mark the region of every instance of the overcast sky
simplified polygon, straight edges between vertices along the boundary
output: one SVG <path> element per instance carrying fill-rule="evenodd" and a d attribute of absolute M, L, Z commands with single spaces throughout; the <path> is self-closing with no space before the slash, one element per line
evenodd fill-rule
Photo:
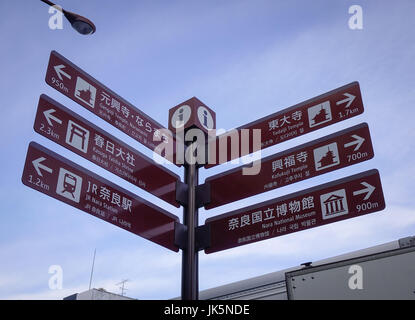
<path fill-rule="evenodd" d="M 0 36 L 2 40 L 0 85 L 2 94 L 0 136 L 1 156 L 0 203 L 0 299 L 58 299 L 88 289 L 93 253 L 97 250 L 92 286 L 119 293 L 118 282 L 129 278 L 127 295 L 141 299 L 167 299 L 180 295 L 181 254 L 173 252 L 24 186 L 21 179 L 28 143 L 35 141 L 182 218 L 182 209 L 175 208 L 35 133 L 33 127 L 39 94 L 46 94 L 147 155 L 152 155 L 146 148 L 48 86 L 44 80 L 51 49 L 57 51 L 144 112 L 167 127 L 168 109 L 195 95 L 216 112 L 218 128 L 231 129 L 354 81 L 359 81 L 365 108 L 364 114 L 267 149 L 265 155 L 277 152 L 363 122 L 368 122 L 376 155 L 372 160 L 211 210 L 200 210 L 200 224 L 210 217 L 377 167 L 380 173 L 386 202 L 385 211 L 208 255 L 200 252 L 200 290 L 206 289 L 313 261 L 415 235 L 415 169 L 414 96 L 415 72 L 415 2 L 411 0 L 388 1 L 304 0 L 291 1 L 263 0 L 190 1 L 99 1 L 61 0 L 60 4 L 66 9 L 86 16 L 96 23 L 97 33 L 91 36 L 79 36 L 65 20 L 62 30 L 50 30 L 48 7 L 39 1 L 1 2 Z M 60 265 L 63 270 L 63 288 L 57 291 L 48 287 L 50 265 Z M 349 7 L 356 4 L 363 8 L 363 30 L 349 29 Z M 199 172 L 201 182 L 210 175 L 230 168 L 223 166 Z M 183 177 L 182 170 L 170 165 L 171 170 Z"/>

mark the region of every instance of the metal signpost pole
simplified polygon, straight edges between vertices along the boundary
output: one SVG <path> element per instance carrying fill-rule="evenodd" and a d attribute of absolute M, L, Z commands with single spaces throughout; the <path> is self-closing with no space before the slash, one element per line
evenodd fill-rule
<path fill-rule="evenodd" d="M 198 210 L 196 206 L 196 187 L 198 184 L 198 169 L 197 164 L 185 164 L 185 182 L 188 187 L 188 202 L 187 206 L 184 206 L 183 213 L 183 223 L 187 228 L 186 246 L 183 250 L 182 263 L 182 300 L 198 300 L 198 252 L 196 248 L 195 234 L 196 228 L 198 225 Z"/>
<path fill-rule="evenodd" d="M 182 251 L 182 300 L 198 300 L 199 296 L 198 277 L 198 252 L 203 249 L 208 245 L 209 235 L 207 228 L 199 227 L 198 216 L 198 208 L 202 207 L 208 203 L 210 199 L 210 189 L 204 185 L 199 185 L 198 176 L 198 171 L 200 167 L 205 165 L 207 153 L 207 138 L 209 131 L 216 128 L 216 116 L 214 112 L 196 97 L 192 97 L 186 101 L 177 105 L 169 110 L 169 122 L 168 127 L 171 132 L 176 132 L 176 141 L 183 144 L 186 149 L 176 153 L 178 157 L 185 156 L 180 160 L 184 167 L 184 182 L 176 181 L 176 201 L 183 206 L 183 224 L 176 223 L 175 228 L 175 243 Z"/>

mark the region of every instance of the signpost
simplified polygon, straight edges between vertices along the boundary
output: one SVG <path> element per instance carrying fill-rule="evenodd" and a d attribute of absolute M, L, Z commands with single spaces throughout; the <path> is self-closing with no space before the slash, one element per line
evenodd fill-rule
<path fill-rule="evenodd" d="M 51 51 L 50 58 L 45 80 L 47 84 L 63 94 L 112 125 L 136 140 L 151 150 L 154 151 L 160 141 L 154 141 L 153 135 L 162 136 L 162 139 L 170 139 L 160 131 L 163 126 L 105 86 L 81 69 L 55 51 Z M 174 142 L 173 151 L 176 144 Z M 168 142 L 173 144 L 173 141 Z"/>
<path fill-rule="evenodd" d="M 184 165 L 184 183 L 178 187 L 177 194 L 183 207 L 183 225 L 177 229 L 177 237 L 178 243 L 182 251 L 182 282 L 181 291 L 183 300 L 198 300 L 199 293 L 198 286 L 198 253 L 199 249 L 196 242 L 196 229 L 198 226 L 198 208 L 205 204 L 200 198 L 200 193 L 205 193 L 203 189 L 198 192 L 199 182 L 199 176 L 198 172 L 201 165 L 198 157 L 199 147 L 203 148 L 206 146 L 198 144 L 191 139 L 187 143 L 187 149 L 188 153 Z M 206 136 L 210 129 L 216 128 L 216 113 L 195 97 L 169 109 L 169 128 L 173 131 L 178 132 L 182 131 L 184 135 L 197 131 L 197 135 L 201 135 Z M 204 162 L 204 156 L 201 160 Z"/>
<path fill-rule="evenodd" d="M 246 166 L 209 177 L 204 184 L 199 185 L 199 167 L 209 168 L 257 151 L 260 144 L 263 149 L 361 114 L 364 110 L 359 84 L 355 82 L 242 126 L 231 132 L 232 143 L 228 145 L 229 132 L 217 137 L 211 133 L 216 129 L 216 113 L 195 96 L 169 110 L 169 132 L 164 127 L 53 50 L 50 56 L 46 77 L 47 84 L 150 149 L 173 161 L 178 166 L 184 165 L 184 182 L 176 175 L 126 144 L 45 95 L 40 96 L 34 127 L 36 132 L 176 207 L 183 206 L 183 223 L 175 216 L 149 202 L 89 171 L 34 142 L 29 144 L 22 180 L 25 185 L 76 208 L 176 252 L 182 249 L 182 300 L 198 300 L 198 252 L 204 249 L 207 254 L 383 210 L 385 204 L 378 170 L 372 170 L 312 188 L 210 218 L 202 226 L 198 226 L 198 211 L 200 207 L 213 208 L 371 159 L 374 155 L 368 125 L 364 123 L 265 158 L 260 161 L 261 169 L 257 175 L 244 175 Z M 176 145 L 180 133 L 185 140 Z"/>
<path fill-rule="evenodd" d="M 243 166 L 208 178 L 205 182 L 210 185 L 211 201 L 204 208 L 209 209 L 287 185 L 371 159 L 374 155 L 368 125 L 364 123 L 347 129 L 265 158 L 261 160 L 261 169 L 258 175 L 243 175 Z"/>
<path fill-rule="evenodd" d="M 205 249 L 205 253 L 211 253 L 300 231 L 379 211 L 385 209 L 385 203 L 379 174 L 377 170 L 371 170 L 362 173 L 268 201 L 207 219 L 205 224 L 209 226 L 211 234 L 211 246 Z"/>
<path fill-rule="evenodd" d="M 247 148 L 242 148 L 241 144 L 243 140 L 239 139 L 239 148 L 238 152 L 231 152 L 231 144 L 222 144 L 218 141 L 225 138 L 226 134 L 216 137 L 216 161 L 205 166 L 206 168 L 210 168 L 222 163 L 238 158 L 253 152 L 253 146 L 248 143 L 248 141 L 253 141 L 253 130 L 257 129 L 261 129 L 261 150 L 277 144 L 344 120 L 345 120 L 363 113 L 364 109 L 359 84 L 357 81 L 351 83 L 319 96 L 257 120 L 237 128 L 238 137 L 242 137 L 241 130 L 248 130 L 249 140 L 244 143 L 248 144 Z M 218 156 L 227 154 L 224 161 Z"/>
<path fill-rule="evenodd" d="M 156 243 L 164 247 L 177 252 L 179 248 L 174 245 L 175 226 L 178 222 L 178 218 L 164 210 L 83 168 L 32 141 L 29 146 L 22 178 L 22 183 L 29 187 L 68 204 L 87 213 Z"/>
<path fill-rule="evenodd" d="M 158 164 L 152 160 L 71 111 L 52 99 L 45 95 L 41 95 L 39 102 L 34 126 L 34 130 L 38 133 L 72 151 L 133 184 L 145 190 L 179 208 L 179 204 L 176 201 L 176 183 L 181 178 Z"/>

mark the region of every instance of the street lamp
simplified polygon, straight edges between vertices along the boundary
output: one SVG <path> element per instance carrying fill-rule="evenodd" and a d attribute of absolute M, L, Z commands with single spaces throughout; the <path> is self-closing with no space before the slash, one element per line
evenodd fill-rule
<path fill-rule="evenodd" d="M 84 35 L 86 35 L 93 34 L 96 30 L 96 28 L 94 24 L 88 19 L 84 17 L 74 13 L 67 11 L 56 5 L 50 1 L 46 0 L 40 0 L 43 2 L 51 6 L 53 6 L 58 10 L 62 12 L 67 19 L 71 24 L 71 25 L 75 30 Z"/>

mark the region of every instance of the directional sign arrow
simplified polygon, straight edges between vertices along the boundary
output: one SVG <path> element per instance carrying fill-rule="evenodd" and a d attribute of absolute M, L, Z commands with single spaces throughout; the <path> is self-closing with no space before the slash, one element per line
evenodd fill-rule
<path fill-rule="evenodd" d="M 348 97 L 347 98 L 343 100 L 337 102 L 336 105 L 340 105 L 346 103 L 347 103 L 346 107 L 344 108 L 348 108 L 355 99 L 357 97 L 353 95 L 348 93 L 344 93 L 344 96 Z"/>
<path fill-rule="evenodd" d="M 69 79 L 71 79 L 71 76 L 62 70 L 62 69 L 66 67 L 62 64 L 60 65 L 54 66 L 54 68 L 59 78 L 59 79 L 63 81 L 62 75 Z"/>
<path fill-rule="evenodd" d="M 43 177 L 43 176 L 40 169 L 42 169 L 50 173 L 54 172 L 53 171 L 52 169 L 40 163 L 42 162 L 47 159 L 43 157 L 40 157 L 40 158 L 33 160 L 32 163 L 38 175 Z"/>
<path fill-rule="evenodd" d="M 50 109 L 43 112 L 43 113 L 47 121 L 50 126 L 54 126 L 53 125 L 51 120 L 53 120 L 58 123 L 61 124 L 62 124 L 62 120 L 61 120 L 51 114 L 56 112 L 56 110 L 54 109 Z"/>
<path fill-rule="evenodd" d="M 354 151 L 358 151 L 362 145 L 364 143 L 365 139 L 357 135 L 352 135 L 351 137 L 355 139 L 355 140 L 349 143 L 347 143 L 343 146 L 346 148 L 351 146 L 356 145 L 356 148 L 355 146 Z"/>
<path fill-rule="evenodd" d="M 368 183 L 366 182 L 361 182 L 361 185 L 365 186 L 367 188 L 352 192 L 354 196 L 366 193 L 366 195 L 363 200 L 368 200 L 376 188 Z"/>

